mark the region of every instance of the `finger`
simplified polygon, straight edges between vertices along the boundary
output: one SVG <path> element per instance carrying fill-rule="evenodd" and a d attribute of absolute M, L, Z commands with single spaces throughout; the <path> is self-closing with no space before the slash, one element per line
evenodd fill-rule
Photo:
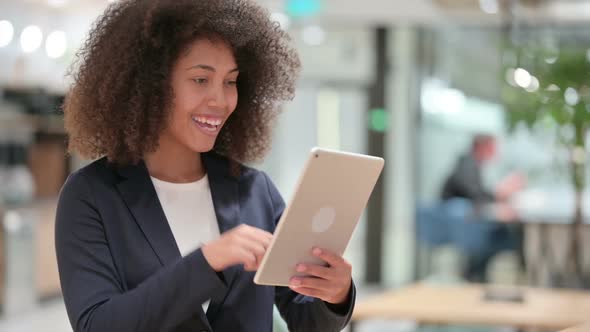
<path fill-rule="evenodd" d="M 272 238 L 272 234 L 267 231 L 264 230 L 247 224 L 242 224 L 235 228 L 235 232 L 242 235 L 246 235 L 250 237 L 259 238 L 268 238 L 268 239 Z"/>
<path fill-rule="evenodd" d="M 342 267 L 350 265 L 340 256 L 326 249 L 320 248 L 314 248 L 312 252 L 314 256 L 318 257 L 326 262 L 331 266 L 336 267 Z"/>
<path fill-rule="evenodd" d="M 335 287 L 335 283 L 323 279 L 311 277 L 303 277 L 305 278 L 295 277 L 297 278 L 292 278 L 290 282 L 290 286 L 296 287 L 300 287 L 314 289 L 327 293 L 335 293 L 336 291 Z"/>
<path fill-rule="evenodd" d="M 272 233 L 269 232 L 265 230 L 252 226 L 248 225 L 244 225 L 244 230 L 248 233 L 255 234 L 257 237 L 272 238 Z"/>
<path fill-rule="evenodd" d="M 258 262 L 256 256 L 250 251 L 244 248 L 243 247 L 240 251 L 240 259 L 239 257 L 240 263 L 244 264 L 244 269 L 247 271 L 256 271 Z"/>
<path fill-rule="evenodd" d="M 258 265 L 262 260 L 266 252 L 266 248 L 261 244 L 257 242 L 247 239 L 242 239 L 241 243 L 240 244 L 243 248 L 251 253 L 255 256 L 256 260 L 256 265 Z"/>
<path fill-rule="evenodd" d="M 264 258 L 264 254 L 260 255 L 257 255 L 256 258 L 256 270 L 259 267 L 262 262 L 263 258 Z"/>
<path fill-rule="evenodd" d="M 256 256 L 256 269 L 259 267 L 266 253 L 267 249 L 264 245 L 258 242 L 254 241 L 250 239 L 241 239 L 240 244 L 243 248 L 251 252 L 252 253 Z"/>
<path fill-rule="evenodd" d="M 258 270 L 258 265 L 244 265 L 244 271 L 250 272 L 254 272 Z"/>
<path fill-rule="evenodd" d="M 256 266 L 252 265 L 243 265 L 243 270 L 247 272 L 253 272 L 257 271 L 257 270 Z"/>
<path fill-rule="evenodd" d="M 338 278 L 338 272 L 333 268 L 316 265 L 310 264 L 299 264 L 296 268 L 296 272 L 304 273 L 308 275 L 328 280 L 334 280 Z"/>
<path fill-rule="evenodd" d="M 272 241 L 273 235 L 273 234 L 265 230 L 254 227 L 253 227 L 256 233 L 261 237 L 270 242 L 271 239 Z"/>
<path fill-rule="evenodd" d="M 253 241 L 260 243 L 266 248 L 268 248 L 272 239 L 272 234 L 262 230 L 252 227 L 249 226 L 248 228 L 244 230 L 243 236 Z"/>

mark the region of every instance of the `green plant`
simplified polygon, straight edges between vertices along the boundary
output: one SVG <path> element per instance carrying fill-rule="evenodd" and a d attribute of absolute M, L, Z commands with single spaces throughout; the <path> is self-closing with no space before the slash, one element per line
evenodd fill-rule
<path fill-rule="evenodd" d="M 506 74 L 503 78 L 502 99 L 506 109 L 510 129 L 523 122 L 530 128 L 541 126 L 554 129 L 559 143 L 569 151 L 569 176 L 575 191 L 575 208 L 571 253 L 575 271 L 581 273 L 577 231 L 583 221 L 582 195 L 585 187 L 587 156 L 586 149 L 587 143 L 586 139 L 590 126 L 590 49 L 578 45 L 572 45 L 559 51 L 525 47 L 508 49 L 507 52 L 514 52 L 520 63 L 515 67 L 504 67 Z"/>

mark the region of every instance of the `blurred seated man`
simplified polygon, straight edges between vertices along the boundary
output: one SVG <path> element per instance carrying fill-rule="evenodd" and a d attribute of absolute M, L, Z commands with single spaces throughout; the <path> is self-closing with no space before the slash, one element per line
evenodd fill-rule
<path fill-rule="evenodd" d="M 478 134 L 473 139 L 470 150 L 464 155 L 460 157 L 455 167 L 444 183 L 441 198 L 446 201 L 456 198 L 462 198 L 471 201 L 475 211 L 490 211 L 487 207 L 494 206 L 494 219 L 499 222 L 491 228 L 487 228 L 486 234 L 477 234 L 477 238 L 483 238 L 480 251 L 467 253 L 467 264 L 463 275 L 468 281 L 477 282 L 486 282 L 487 268 L 490 261 L 495 255 L 504 250 L 518 250 L 521 263 L 523 263 L 522 244 L 522 230 L 517 227 L 500 223 L 514 221 L 516 217 L 505 201 L 524 186 L 524 178 L 518 174 L 512 174 L 502 180 L 496 188 L 495 192 L 488 192 L 484 186 L 481 173 L 481 169 L 485 163 L 491 161 L 496 155 L 496 142 L 494 136 L 483 134 Z M 481 215 L 482 220 L 490 218 L 486 215 Z"/>

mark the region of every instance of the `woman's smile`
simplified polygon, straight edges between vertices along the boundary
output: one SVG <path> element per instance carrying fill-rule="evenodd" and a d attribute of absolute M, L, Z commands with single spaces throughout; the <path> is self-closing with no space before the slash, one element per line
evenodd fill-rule
<path fill-rule="evenodd" d="M 219 116 L 207 115 L 192 115 L 191 118 L 195 124 L 197 129 L 203 132 L 204 134 L 212 136 L 217 136 L 217 135 L 221 129 L 224 122 L 223 118 Z"/>

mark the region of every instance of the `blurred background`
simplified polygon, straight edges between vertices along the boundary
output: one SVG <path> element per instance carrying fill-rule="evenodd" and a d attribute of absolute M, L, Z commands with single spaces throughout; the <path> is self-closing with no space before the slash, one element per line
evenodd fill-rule
<path fill-rule="evenodd" d="M 590 112 L 590 0 L 258 0 L 291 36 L 304 64 L 296 98 L 286 105 L 276 131 L 271 153 L 259 167 L 269 173 L 287 201 L 291 196 L 310 149 L 315 146 L 383 156 L 387 164 L 346 252 L 360 293 L 354 331 L 555 331 L 590 320 L 590 229 L 584 212 L 590 207 L 590 197 L 584 194 L 587 181 L 588 132 Z M 61 107 L 69 82 L 65 74 L 92 23 L 112 0 L 0 0 L 0 331 L 71 331 L 61 297 L 55 257 L 53 233 L 56 198 L 68 174 L 88 162 L 66 152 Z M 441 299 L 438 289 L 453 289 L 448 301 Z M 395 308 L 410 299 L 410 308 Z M 459 302 L 463 296 L 471 296 L 472 302 Z M 278 318 L 276 331 L 285 329 Z"/>

